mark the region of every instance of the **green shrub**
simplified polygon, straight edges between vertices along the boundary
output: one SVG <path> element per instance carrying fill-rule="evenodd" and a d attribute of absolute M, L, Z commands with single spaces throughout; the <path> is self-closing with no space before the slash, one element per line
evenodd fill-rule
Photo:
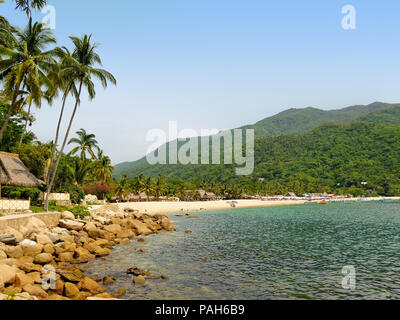
<path fill-rule="evenodd" d="M 67 211 L 70 209 L 67 207 L 63 206 L 59 206 L 54 203 L 52 204 L 49 203 L 49 211 L 52 212 L 62 212 Z M 31 206 L 30 209 L 33 213 L 38 213 L 45 212 L 44 208 L 40 206 Z"/>
<path fill-rule="evenodd" d="M 80 206 L 75 206 L 71 209 L 68 210 L 73 213 L 75 216 L 79 217 L 90 216 L 90 212 L 89 211 L 86 207 Z"/>

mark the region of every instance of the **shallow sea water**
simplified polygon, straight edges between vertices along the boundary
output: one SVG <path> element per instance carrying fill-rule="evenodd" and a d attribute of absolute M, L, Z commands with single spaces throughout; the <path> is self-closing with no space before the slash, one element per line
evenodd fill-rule
<path fill-rule="evenodd" d="M 311 204 L 300 206 L 274 207 L 193 213 L 200 218 L 192 219 L 170 215 L 178 231 L 148 237 L 148 241 L 144 243 L 135 241 L 116 247 L 108 258 L 93 261 L 86 265 L 86 275 L 94 277 L 110 276 L 118 281 L 107 288 L 112 294 L 122 287 L 127 289 L 127 299 L 268 299 L 400 299 L 400 203 L 359 202 L 345 204 L 341 203 L 325 205 Z M 170 280 L 148 280 L 145 286 L 135 286 L 132 282 L 133 277 L 126 274 L 126 270 L 134 265 L 140 268 L 167 275 Z M 343 289 L 342 284 L 343 277 L 342 270 L 344 266 L 354 266 L 356 273 L 356 286 L 355 290 Z M 137 253 L 138 248 L 146 249 L 149 253 Z M 194 233 L 184 234 L 186 229 L 191 229 Z"/>

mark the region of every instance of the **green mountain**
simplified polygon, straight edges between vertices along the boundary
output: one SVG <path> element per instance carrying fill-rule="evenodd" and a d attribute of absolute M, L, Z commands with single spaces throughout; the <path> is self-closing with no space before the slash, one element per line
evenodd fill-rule
<path fill-rule="evenodd" d="M 400 147 L 400 128 L 395 126 L 400 125 L 400 106 L 381 103 L 374 103 L 367 106 L 354 106 L 339 110 L 325 111 L 312 108 L 288 110 L 270 118 L 265 119 L 252 126 L 243 127 L 255 129 L 258 137 L 255 142 L 255 170 L 251 176 L 244 177 L 236 176 L 233 166 L 219 165 L 148 165 L 146 157 L 134 162 L 127 162 L 116 166 L 115 175 L 118 178 L 125 174 L 132 179 L 138 172 L 150 176 L 155 176 L 161 173 L 169 179 L 179 179 L 185 181 L 217 181 L 223 183 L 236 183 L 247 184 L 250 189 L 256 187 L 258 179 L 264 178 L 263 188 L 274 189 L 278 194 L 282 187 L 304 192 L 321 191 L 318 186 L 330 190 L 338 185 L 345 188 L 358 187 L 361 181 L 369 180 L 371 188 L 390 190 L 400 187 L 399 179 Z M 299 124 L 303 124 L 306 130 Z M 268 123 L 273 129 L 269 128 Z"/>
<path fill-rule="evenodd" d="M 380 109 L 387 108 L 391 104 L 377 102 L 367 105 L 359 105 L 348 107 L 343 109 L 326 111 L 310 107 L 303 109 L 290 109 L 282 112 L 276 115 L 262 120 L 253 125 L 244 126 L 243 129 L 255 129 L 255 136 L 258 137 L 277 136 L 286 135 L 297 135 L 305 133 L 315 128 L 324 123 L 333 122 L 348 123 L 369 113 Z"/>

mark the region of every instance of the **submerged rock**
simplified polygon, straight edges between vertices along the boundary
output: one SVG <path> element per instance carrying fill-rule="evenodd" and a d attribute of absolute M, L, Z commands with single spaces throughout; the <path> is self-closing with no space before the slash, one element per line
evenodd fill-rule
<path fill-rule="evenodd" d="M 140 275 L 136 277 L 135 277 L 133 281 L 134 281 L 135 285 L 136 285 L 140 286 L 145 284 L 146 283 L 146 279 L 141 275 Z"/>

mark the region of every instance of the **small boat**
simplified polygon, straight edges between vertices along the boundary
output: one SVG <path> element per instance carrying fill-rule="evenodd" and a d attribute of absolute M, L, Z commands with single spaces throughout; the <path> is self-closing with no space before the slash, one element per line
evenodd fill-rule
<path fill-rule="evenodd" d="M 317 204 L 323 205 L 325 205 L 329 204 L 329 203 L 325 201 L 322 201 Z"/>

